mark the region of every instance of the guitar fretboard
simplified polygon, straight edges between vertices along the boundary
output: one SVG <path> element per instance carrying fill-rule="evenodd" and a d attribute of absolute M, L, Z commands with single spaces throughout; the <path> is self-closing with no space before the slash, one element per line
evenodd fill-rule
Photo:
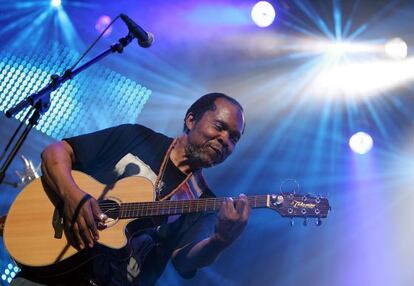
<path fill-rule="evenodd" d="M 225 198 L 207 198 L 205 199 L 184 200 L 168 201 L 145 202 L 125 203 L 121 203 L 119 217 L 124 219 L 150 216 L 183 214 L 187 213 L 202 212 L 217 212 L 223 204 Z M 263 208 L 267 206 L 268 199 L 268 195 L 258 195 L 256 196 L 251 196 L 247 197 L 249 204 L 251 208 Z M 236 197 L 232 200 L 237 200 L 240 198 Z"/>

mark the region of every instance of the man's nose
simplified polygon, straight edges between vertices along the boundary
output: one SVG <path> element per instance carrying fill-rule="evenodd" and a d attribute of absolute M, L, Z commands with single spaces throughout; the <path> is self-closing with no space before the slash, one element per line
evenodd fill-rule
<path fill-rule="evenodd" d="M 230 137 L 227 133 L 222 134 L 219 138 L 219 141 L 222 146 L 227 150 L 229 149 L 229 146 L 231 146 L 231 142 Z"/>

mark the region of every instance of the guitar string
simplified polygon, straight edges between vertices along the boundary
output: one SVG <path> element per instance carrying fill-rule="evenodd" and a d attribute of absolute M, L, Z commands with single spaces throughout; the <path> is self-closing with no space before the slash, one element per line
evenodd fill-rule
<path fill-rule="evenodd" d="M 109 202 L 101 203 L 100 207 L 104 209 L 106 214 L 121 214 L 120 217 L 123 218 L 133 215 L 134 216 L 149 216 L 154 215 L 154 211 L 162 214 L 181 213 L 198 211 L 200 208 L 205 210 L 214 211 L 219 208 L 226 198 L 208 198 L 206 199 L 180 200 L 174 201 L 137 202 L 127 203 L 121 203 L 121 205 L 115 202 Z M 265 206 L 267 206 L 263 203 L 267 203 L 268 195 L 247 196 L 249 203 L 252 207 L 257 206 L 257 204 Z M 323 214 L 331 208 L 328 204 L 325 208 L 320 201 L 318 208 Z M 308 203 L 312 203 L 313 198 L 308 198 Z M 232 199 L 237 200 L 237 196 Z M 177 211 L 181 208 L 181 212 Z M 117 208 L 114 210 L 110 209 Z M 296 199 L 303 198 L 300 197 Z M 109 209 L 105 208 L 109 207 Z"/>
<path fill-rule="evenodd" d="M 213 198 L 209 199 L 200 199 L 188 200 L 166 201 L 144 202 L 121 203 L 120 205 L 127 208 L 128 207 L 152 207 L 156 208 L 162 206 L 168 207 L 169 205 L 182 204 L 189 204 L 194 205 L 192 204 L 199 205 L 221 203 L 225 201 L 225 198 Z M 250 197 L 249 196 L 248 201 L 255 201 L 260 200 L 267 201 L 267 196 L 261 197 L 263 196 L 258 196 L 256 197 Z M 101 207 L 117 205 L 119 205 L 117 202 L 103 202 L 98 205 Z"/>
<path fill-rule="evenodd" d="M 129 202 L 121 203 L 125 205 L 128 204 L 154 204 L 165 203 L 170 204 L 168 203 L 183 202 L 198 202 L 213 201 L 224 200 L 228 197 L 222 197 L 220 198 L 210 198 L 194 199 L 190 199 L 171 201 L 154 201 L 134 202 Z M 249 200 L 253 200 L 259 198 L 267 199 L 268 194 L 264 194 L 266 195 L 260 195 L 248 196 L 247 199 Z M 321 204 L 325 199 L 321 199 L 321 202 L 318 203 L 312 198 L 307 198 L 306 202 L 311 203 Z M 288 198 L 288 200 L 301 200 L 302 197 L 296 197 L 294 198 Z M 230 198 L 236 201 L 240 199 L 240 197 L 232 197 Z M 102 203 L 100 204 L 104 205 L 106 200 L 100 202 Z"/>
<path fill-rule="evenodd" d="M 120 206 L 123 208 L 129 208 L 133 209 L 138 208 L 160 208 L 160 207 L 164 208 L 168 208 L 175 205 L 183 205 L 187 204 L 192 206 L 211 205 L 216 205 L 224 202 L 225 198 L 221 198 L 217 199 L 211 200 L 206 199 L 192 200 L 165 201 L 157 202 L 143 202 L 127 203 L 123 203 L 119 204 L 115 202 L 111 203 L 112 202 L 104 203 L 100 204 L 100 207 L 107 207 Z M 263 203 L 268 201 L 266 197 L 255 197 L 257 198 L 252 198 L 248 200 L 250 204 L 251 203 L 259 202 Z"/>
<path fill-rule="evenodd" d="M 187 212 L 208 211 L 213 210 L 211 211 L 219 210 L 221 206 L 213 206 L 203 206 L 195 207 L 197 206 L 190 207 L 180 206 L 168 208 L 150 209 L 121 209 L 116 207 L 112 208 L 104 209 L 104 213 L 112 212 L 113 213 L 121 213 L 125 215 L 130 214 L 137 214 L 146 215 L 150 214 L 155 215 L 158 213 L 165 214 L 177 214 L 183 212 Z M 318 209 L 321 213 L 315 214 L 321 216 L 329 211 L 331 209 L 323 207 Z M 265 203 L 251 207 L 255 208 L 266 207 Z"/>
<path fill-rule="evenodd" d="M 180 208 L 182 211 L 186 210 L 191 211 L 207 209 L 212 209 L 216 210 L 222 207 L 221 205 L 215 204 L 204 204 L 190 205 L 180 204 L 182 205 L 161 206 L 157 208 L 152 207 L 150 208 L 140 207 L 142 208 L 131 208 L 119 207 L 119 205 L 114 204 L 114 205 L 102 208 L 106 212 L 112 209 L 117 212 L 130 213 L 149 213 L 153 214 L 154 212 L 167 213 L 179 210 Z M 256 204 L 251 204 L 251 207 L 266 207 L 266 201 L 261 202 L 257 202 Z M 323 212 L 323 213 L 330 210 L 330 207 L 318 206 L 319 211 Z"/>
<path fill-rule="evenodd" d="M 139 207 L 143 206 L 148 207 L 152 207 L 168 205 L 181 204 L 208 204 L 220 202 L 224 202 L 225 198 L 210 198 L 208 199 L 200 199 L 188 200 L 166 201 L 161 201 L 139 202 L 128 202 L 119 204 L 125 207 Z M 267 195 L 260 195 L 256 196 L 248 197 L 248 201 L 262 200 L 267 201 Z M 115 204 L 120 205 L 116 202 L 102 202 L 98 205 L 103 206 L 103 207 L 109 205 L 111 206 Z M 324 203 L 322 201 L 318 203 L 311 200 L 309 200 L 308 203 L 314 203 L 322 206 L 327 203 Z M 233 198 L 233 200 L 238 200 L 238 198 Z"/>
<path fill-rule="evenodd" d="M 191 204 L 186 205 L 181 203 L 182 204 L 177 204 L 173 206 L 169 205 L 170 206 L 162 206 L 158 208 L 143 208 L 145 207 L 139 208 L 117 208 L 120 206 L 116 204 L 112 204 L 110 208 L 106 211 L 109 211 L 115 207 L 117 209 L 112 211 L 117 213 L 121 212 L 125 212 L 129 213 L 134 212 L 134 213 L 141 212 L 145 212 L 145 215 L 149 213 L 153 214 L 154 211 L 165 212 L 170 212 L 173 210 L 177 211 L 178 209 L 182 209 L 182 211 L 193 211 L 201 208 L 201 209 L 205 208 L 214 209 L 221 207 L 222 206 L 215 204 L 217 203 L 211 204 Z M 259 207 L 266 206 L 267 200 L 256 201 L 256 205 L 259 204 Z M 320 206 L 317 208 L 321 211 L 327 211 L 331 208 L 329 206 L 323 207 L 325 206 Z"/>

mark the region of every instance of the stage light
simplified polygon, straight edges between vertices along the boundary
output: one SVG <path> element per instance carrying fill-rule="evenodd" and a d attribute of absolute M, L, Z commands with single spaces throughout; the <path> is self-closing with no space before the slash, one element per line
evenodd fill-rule
<path fill-rule="evenodd" d="M 52 107 L 46 117 L 42 117 L 39 123 L 35 128 L 55 138 L 60 138 L 81 132 L 85 133 L 90 132 L 92 128 L 96 128 L 94 116 L 91 125 L 83 124 L 81 119 L 92 113 L 97 114 L 101 111 L 107 110 L 108 114 L 113 114 L 103 123 L 99 123 L 101 128 L 107 127 L 111 119 L 113 123 L 133 122 L 142 108 L 142 101 L 146 103 L 149 95 L 145 94 L 140 95 L 141 90 L 151 95 L 151 91 L 129 79 L 109 69 L 94 68 L 94 70 L 87 70 L 74 81 L 65 83 L 52 97 Z M 3 68 L 0 72 L 0 112 L 9 108 L 29 94 L 36 91 L 50 80 L 49 74 L 54 70 L 61 68 L 62 59 L 72 59 L 78 55 L 74 52 L 54 44 L 50 48 L 35 52 L 40 55 L 37 59 L 16 58 L 0 51 L 0 64 Z M 109 105 L 104 105 L 96 94 L 104 95 Z M 22 112 L 17 115 L 16 119 L 21 120 L 26 113 Z M 92 79 L 97 82 L 92 91 L 90 83 Z M 132 82 L 137 88 L 133 90 L 128 89 Z M 60 57 L 49 58 L 50 54 L 58 54 Z M 131 101 L 128 105 L 124 107 L 124 101 Z M 10 276 L 12 268 L 8 268 Z"/>
<path fill-rule="evenodd" d="M 400 38 L 395 38 L 388 41 L 385 45 L 385 53 L 390 57 L 394 59 L 400 60 L 406 58 L 407 56 L 407 52 L 408 48 L 406 43 Z"/>
<path fill-rule="evenodd" d="M 264 1 L 258 1 L 260 2 L 256 3 L 252 9 L 251 13 L 251 17 L 254 23 L 259 27 L 266 27 L 270 26 L 273 22 L 275 18 L 275 10 L 273 6 L 268 2 Z"/>
<path fill-rule="evenodd" d="M 369 152 L 373 146 L 373 141 L 372 137 L 368 134 L 364 132 L 358 132 L 351 136 L 351 137 L 349 141 L 349 145 L 352 151 L 358 154 L 365 154 Z"/>
<path fill-rule="evenodd" d="M 100 33 L 102 33 L 105 29 L 111 22 L 113 20 L 108 16 L 104 15 L 100 17 L 99 17 L 95 25 L 95 29 Z M 110 35 L 112 31 L 112 27 L 109 27 L 107 31 L 104 34 L 104 36 L 108 36 Z"/>
<path fill-rule="evenodd" d="M 52 5 L 50 6 L 57 8 L 61 7 L 61 0 L 51 0 L 50 4 Z"/>
<path fill-rule="evenodd" d="M 351 61 L 331 66 L 324 67 L 315 78 L 310 87 L 309 92 L 317 96 L 325 97 L 330 96 L 341 96 L 357 98 L 363 98 L 367 96 L 378 95 L 385 91 L 408 83 L 414 81 L 414 59 L 408 59 L 401 61 L 377 60 Z"/>
<path fill-rule="evenodd" d="M 331 41 L 325 42 L 321 41 L 321 42 L 307 48 L 312 49 L 316 52 L 323 53 L 332 58 L 340 58 L 347 54 L 356 53 L 361 52 L 361 46 L 353 43 L 340 41 L 336 41 Z"/>

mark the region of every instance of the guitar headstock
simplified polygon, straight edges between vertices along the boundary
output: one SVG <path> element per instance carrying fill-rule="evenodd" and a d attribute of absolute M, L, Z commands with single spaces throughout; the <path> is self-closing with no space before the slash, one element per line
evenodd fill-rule
<path fill-rule="evenodd" d="M 306 226 L 308 218 L 317 218 L 317 225 L 321 225 L 321 218 L 327 218 L 328 213 L 331 208 L 327 199 L 325 198 L 308 195 L 302 195 L 291 193 L 282 193 L 280 194 L 275 194 L 269 195 L 269 198 L 267 207 L 271 209 L 275 210 L 283 217 L 288 217 L 290 218 L 301 217 L 305 219 L 304 223 Z"/>

